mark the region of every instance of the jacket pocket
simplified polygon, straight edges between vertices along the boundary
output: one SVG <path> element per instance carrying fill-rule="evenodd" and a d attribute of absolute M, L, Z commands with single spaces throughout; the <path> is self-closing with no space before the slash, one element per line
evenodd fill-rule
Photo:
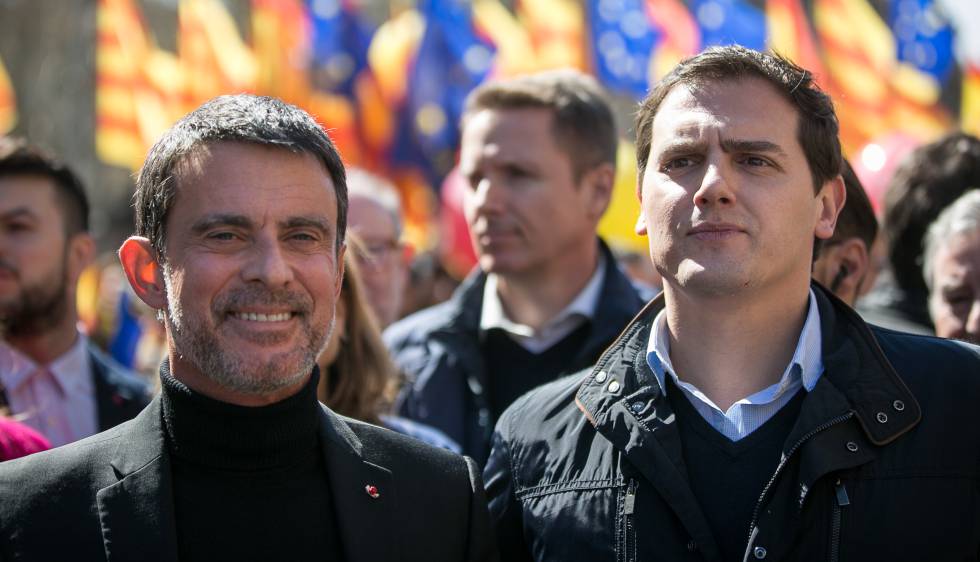
<path fill-rule="evenodd" d="M 850 505 L 850 501 L 845 486 L 839 478 L 835 484 L 834 488 L 835 492 L 832 502 L 830 539 L 829 552 L 829 562 L 839 562 L 840 557 L 841 529 L 844 508 Z"/>
<path fill-rule="evenodd" d="M 630 479 L 624 491 L 623 496 L 621 513 L 620 540 L 617 548 L 618 552 L 617 560 L 621 562 L 634 562 L 637 558 L 637 547 L 636 542 L 635 519 L 636 492 L 638 485 L 636 480 Z"/>

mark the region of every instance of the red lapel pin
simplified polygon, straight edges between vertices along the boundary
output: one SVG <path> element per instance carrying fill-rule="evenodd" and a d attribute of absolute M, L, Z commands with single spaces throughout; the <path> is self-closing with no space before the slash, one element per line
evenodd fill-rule
<path fill-rule="evenodd" d="M 369 484 L 364 487 L 366 492 L 371 498 L 376 499 L 380 497 L 380 493 L 377 487 L 373 485 Z"/>

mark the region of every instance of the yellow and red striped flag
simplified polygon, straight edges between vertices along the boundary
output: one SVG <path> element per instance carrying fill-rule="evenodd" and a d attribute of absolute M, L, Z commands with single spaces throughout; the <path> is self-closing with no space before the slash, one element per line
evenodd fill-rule
<path fill-rule="evenodd" d="M 96 88 L 96 149 L 98 157 L 108 163 L 135 170 L 139 168 L 150 145 L 180 114 L 179 103 L 182 85 L 182 77 L 174 56 L 157 48 L 144 23 L 142 15 L 132 0 L 99 0 L 97 9 Z"/>
<path fill-rule="evenodd" d="M 4 65 L 2 59 L 0 59 L 0 136 L 12 130 L 17 121 L 16 98 L 12 83 Z"/>
<path fill-rule="evenodd" d="M 903 132 L 923 141 L 929 141 L 946 131 L 951 119 L 938 103 L 939 86 L 897 59 L 895 38 L 872 6 L 865 0 L 814 0 L 814 20 L 828 71 L 829 89 L 834 96 L 841 127 L 841 141 L 846 154 L 853 154 L 866 143 L 887 133 Z"/>
<path fill-rule="evenodd" d="M 650 76 L 655 80 L 659 80 L 684 59 L 694 55 L 701 50 L 701 35 L 697 23 L 686 6 L 679 0 L 646 0 L 645 5 L 648 18 L 659 31 L 662 37 L 659 43 L 655 46 L 653 55 L 650 60 Z"/>
<path fill-rule="evenodd" d="M 185 81 L 185 111 L 191 111 L 202 103 L 218 95 L 248 92 L 254 92 L 258 81 L 258 64 L 251 50 L 242 39 L 233 19 L 219 0 L 180 0 L 178 7 L 178 53 Z"/>
<path fill-rule="evenodd" d="M 585 71 L 587 67 L 585 16 L 581 3 L 571 0 L 519 0 L 516 6 L 518 17 L 527 31 L 533 46 L 539 68 L 573 68 Z"/>

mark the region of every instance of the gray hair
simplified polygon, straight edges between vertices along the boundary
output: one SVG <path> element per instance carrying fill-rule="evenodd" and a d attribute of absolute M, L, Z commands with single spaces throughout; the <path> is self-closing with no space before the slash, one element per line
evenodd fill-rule
<path fill-rule="evenodd" d="M 388 180 L 359 168 L 351 168 L 347 170 L 348 194 L 349 198 L 361 197 L 377 204 L 389 214 L 395 226 L 396 236 L 400 238 L 403 229 L 402 206 L 401 198 L 396 187 Z"/>
<path fill-rule="evenodd" d="M 161 260 L 165 258 L 167 216 L 176 196 L 179 164 L 208 146 L 220 142 L 242 142 L 280 148 L 295 153 L 307 153 L 319 160 L 331 178 L 337 199 L 337 249 L 343 245 L 346 227 L 347 195 L 345 170 L 339 153 L 323 128 L 305 111 L 275 98 L 240 94 L 222 96 L 212 99 L 181 119 L 153 145 L 137 177 L 134 199 L 136 234 L 148 238 Z"/>
<path fill-rule="evenodd" d="M 926 235 L 924 245 L 923 276 L 929 290 L 933 290 L 933 273 L 936 256 L 943 244 L 954 235 L 976 231 L 980 231 L 980 189 L 975 188 L 966 192 L 946 208 L 930 226 Z"/>

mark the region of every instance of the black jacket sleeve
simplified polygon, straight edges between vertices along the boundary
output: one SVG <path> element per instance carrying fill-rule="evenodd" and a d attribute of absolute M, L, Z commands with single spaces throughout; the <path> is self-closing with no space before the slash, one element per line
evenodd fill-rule
<path fill-rule="evenodd" d="M 492 450 L 484 474 L 491 518 L 495 529 L 499 549 L 503 560 L 516 562 L 533 560 L 524 537 L 521 504 L 516 500 L 511 461 L 510 448 L 503 434 L 501 426 L 507 421 L 505 417 L 498 425 L 492 439 Z"/>

